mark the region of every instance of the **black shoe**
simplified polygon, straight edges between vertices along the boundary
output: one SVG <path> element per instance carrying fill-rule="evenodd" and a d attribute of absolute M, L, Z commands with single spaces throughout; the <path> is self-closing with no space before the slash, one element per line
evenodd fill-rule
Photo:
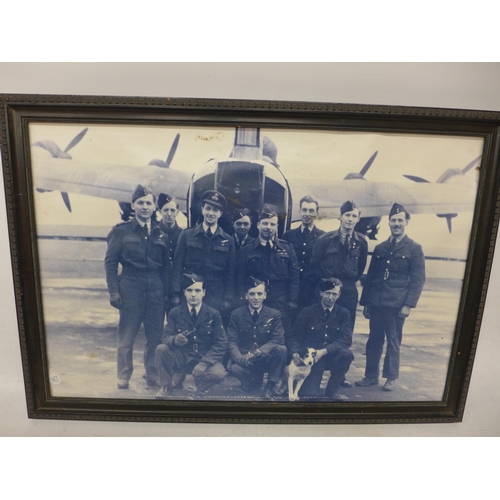
<path fill-rule="evenodd" d="M 367 386 L 378 385 L 380 379 L 376 378 L 364 377 L 362 380 L 358 381 L 357 380 L 354 385 L 363 387 Z"/>
<path fill-rule="evenodd" d="M 382 389 L 384 391 L 393 391 L 395 388 L 396 384 L 396 380 L 394 379 L 387 379 L 386 383 L 385 384 Z"/>
<path fill-rule="evenodd" d="M 122 389 L 124 390 L 129 389 L 129 381 L 124 379 L 118 379 L 117 384 L 118 389 Z"/>

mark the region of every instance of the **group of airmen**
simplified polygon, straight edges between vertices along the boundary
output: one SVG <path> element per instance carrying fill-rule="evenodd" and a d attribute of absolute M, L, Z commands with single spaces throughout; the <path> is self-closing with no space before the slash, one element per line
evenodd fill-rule
<path fill-rule="evenodd" d="M 370 332 L 366 348 L 366 368 L 364 378 L 355 382 L 359 386 L 378 386 L 383 344 L 387 343 L 382 375 L 386 381 L 383 390 L 394 391 L 399 376 L 400 350 L 404 321 L 418 301 L 425 281 L 425 263 L 422 247 L 405 234 L 410 215 L 402 205 L 394 204 L 389 214 L 390 238 L 375 247 L 359 301 L 357 283 L 365 271 L 368 253 L 367 238 L 354 230 L 362 212 L 354 201 L 346 201 L 340 208 L 340 229 L 326 233 L 315 226 L 319 208 L 317 201 L 308 195 L 300 200 L 301 226 L 285 232 L 282 239 L 278 238 L 278 215 L 270 206 L 264 206 L 256 221 L 256 238 L 248 234 L 255 223 L 252 212 L 244 207 L 232 212 L 234 235 L 227 234 L 217 223 L 228 206 L 225 197 L 215 190 L 203 193 L 201 204 L 202 221 L 194 227 L 182 230 L 177 223 L 179 207 L 175 198 L 162 194 L 156 198 L 149 188 L 139 185 L 132 195 L 133 218 L 114 227 L 109 234 L 105 265 L 106 277 L 111 305 L 119 310 L 117 370 L 119 389 L 128 389 L 133 370 L 133 346 L 141 324 L 145 333 L 144 363 L 147 387 L 156 390 L 158 399 L 173 396 L 183 385 L 186 375 L 192 375 L 197 393 L 203 395 L 230 375 L 239 379 L 243 391 L 268 399 L 279 398 L 282 391 L 280 382 L 285 365 L 290 362 L 301 365 L 300 351 L 304 348 L 315 348 L 315 362 L 299 393 L 301 400 L 347 400 L 344 388 L 353 386 L 345 377 L 354 358 L 351 348 L 358 301 L 370 323 Z M 321 387 L 325 372 L 330 374 L 325 391 Z M 158 210 L 162 221 L 155 219 Z"/>

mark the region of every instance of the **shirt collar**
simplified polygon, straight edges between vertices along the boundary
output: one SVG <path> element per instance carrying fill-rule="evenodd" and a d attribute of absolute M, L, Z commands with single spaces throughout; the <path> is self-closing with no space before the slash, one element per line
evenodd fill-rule
<path fill-rule="evenodd" d="M 314 230 L 315 226 L 315 224 L 311 225 L 313 226 L 307 228 L 311 233 Z M 302 234 L 306 228 L 307 227 L 305 227 L 301 224 L 300 228 L 301 232 Z"/>
<path fill-rule="evenodd" d="M 251 315 L 253 315 L 254 311 L 258 311 L 257 312 L 259 315 L 263 307 L 263 305 L 257 310 L 252 309 L 249 305 L 248 308 L 249 310 Z"/>
<path fill-rule="evenodd" d="M 215 225 L 215 227 L 210 227 L 203 222 L 202 223 L 202 227 L 205 232 L 207 232 L 209 228 L 213 235 L 217 233 L 218 225 Z"/>
<path fill-rule="evenodd" d="M 195 308 L 197 315 L 199 315 L 201 308 L 203 304 L 202 302 L 199 306 L 195 307 Z M 190 314 L 191 314 L 192 306 L 186 303 L 186 305 Z"/>
<path fill-rule="evenodd" d="M 150 233 L 151 227 L 151 221 L 148 222 L 150 223 L 139 221 L 136 217 L 135 219 L 136 223 L 142 228 L 146 227 L 148 231 L 148 233 Z"/>
<path fill-rule="evenodd" d="M 268 241 L 262 240 L 259 235 L 258 240 L 260 244 L 261 245 L 265 247 L 266 246 Z M 271 248 L 274 248 L 275 242 L 273 240 L 269 240 L 269 241 Z"/>

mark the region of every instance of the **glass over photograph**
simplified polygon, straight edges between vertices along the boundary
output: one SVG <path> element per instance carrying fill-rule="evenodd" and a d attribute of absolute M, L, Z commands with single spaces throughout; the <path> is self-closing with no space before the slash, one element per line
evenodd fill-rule
<path fill-rule="evenodd" d="M 469 249 L 483 144 L 483 138 L 446 135 L 232 127 L 217 128 L 47 123 L 30 123 L 29 132 L 44 329 L 51 397 L 181 400 L 212 400 L 296 402 L 420 402 L 443 401 Z"/>

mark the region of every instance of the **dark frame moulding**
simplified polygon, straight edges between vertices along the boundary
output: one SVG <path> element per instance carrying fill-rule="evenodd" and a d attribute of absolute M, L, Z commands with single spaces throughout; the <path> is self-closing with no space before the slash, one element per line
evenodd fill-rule
<path fill-rule="evenodd" d="M 233 423 L 289 423 L 326 424 L 460 422 L 463 416 L 484 306 L 499 219 L 500 162 L 499 158 L 500 112 L 394 106 L 296 102 L 160 98 L 46 95 L 1 95 L 0 134 L 15 292 L 28 415 L 32 418 L 124 421 Z M 454 341 L 443 400 L 430 402 L 297 403 L 287 404 L 268 402 L 170 401 L 50 397 L 41 298 L 41 290 L 34 217 L 34 201 L 27 127 L 33 121 L 48 123 L 70 123 L 113 124 L 253 126 L 298 129 L 460 135 L 485 138 L 471 239 Z"/>

